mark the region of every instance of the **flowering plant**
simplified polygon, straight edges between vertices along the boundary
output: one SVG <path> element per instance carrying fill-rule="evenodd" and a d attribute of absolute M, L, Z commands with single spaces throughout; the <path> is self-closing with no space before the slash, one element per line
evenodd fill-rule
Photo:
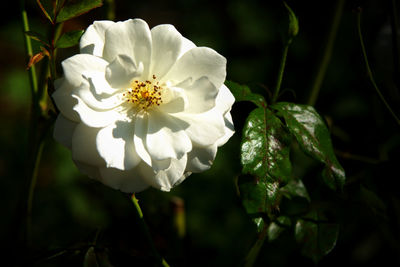
<path fill-rule="evenodd" d="M 179 33 L 172 25 L 159 25 L 150 30 L 145 21 L 137 19 L 120 22 L 96 21 L 90 26 L 80 40 L 80 49 L 81 53 L 63 61 L 64 77 L 56 81 L 56 90 L 52 96 L 60 112 L 55 125 L 54 136 L 59 142 L 71 149 L 75 164 L 81 171 L 111 187 L 126 192 L 139 192 L 150 186 L 167 191 L 184 180 L 190 173 L 204 171 L 210 167 L 216 155 L 217 148 L 225 143 L 234 132 L 232 119 L 230 113 L 234 98 L 228 88 L 223 84 L 226 76 L 226 59 L 210 48 L 198 47 Z"/>
<path fill-rule="evenodd" d="M 77 17 L 103 4 L 103 0 L 35 0 L 42 17 L 48 24 L 48 30 L 30 31 L 26 9 L 21 4 L 31 96 L 27 142 L 20 142 L 21 126 L 15 127 L 17 141 L 5 144 L 4 153 L 26 151 L 26 168 L 17 169 L 20 160 L 0 159 L 0 170 L 3 178 L 2 195 L 22 198 L 23 217 L 16 208 L 14 216 L 5 216 L 6 244 L 11 259 L 18 257 L 17 265 L 65 265 L 65 260 L 73 265 L 95 266 L 156 265 L 161 266 L 205 265 L 212 261 L 217 265 L 236 265 L 239 258 L 246 267 L 256 264 L 289 265 L 298 264 L 300 253 L 316 263 L 329 254 L 326 262 L 332 264 L 334 255 L 359 255 L 359 243 L 343 242 L 346 235 L 339 232 L 367 222 L 374 230 L 376 220 L 366 220 L 372 211 L 375 219 L 382 218 L 382 229 L 394 224 L 389 217 L 400 204 L 390 179 L 372 179 L 378 172 L 380 177 L 397 165 L 391 158 L 398 147 L 395 131 L 390 137 L 391 123 L 385 116 L 390 116 L 400 125 L 393 98 L 387 101 L 374 77 L 367 55 L 369 44 L 364 44 L 361 27 L 361 9 L 357 13 L 357 39 L 371 86 L 380 98 L 382 110 L 374 115 L 364 107 L 365 120 L 361 120 L 362 109 L 349 118 L 349 111 L 371 104 L 377 112 L 379 101 L 367 96 L 364 67 L 341 64 L 349 51 L 355 51 L 350 38 L 338 38 L 342 44 L 334 48 L 335 36 L 344 32 L 339 26 L 345 0 L 337 0 L 332 22 L 309 28 L 309 19 L 324 13 L 315 14 L 306 6 L 293 2 L 294 9 L 299 11 L 299 18 L 286 2 L 250 1 L 216 2 L 211 5 L 184 0 L 155 10 L 152 2 L 117 2 L 123 7 L 133 8 L 152 22 L 165 20 L 164 14 L 189 14 L 185 16 L 170 16 L 184 32 L 192 32 L 195 43 L 218 48 L 229 60 L 210 48 L 197 46 L 179 33 L 173 25 L 165 24 L 150 28 L 144 20 L 137 19 L 115 22 L 115 0 L 104 1 L 107 19 L 87 23 Z M 320 63 L 311 69 L 312 58 L 323 25 L 330 27 Z M 287 22 L 282 38 L 282 53 L 268 53 L 269 48 L 275 47 L 273 38 L 283 11 Z M 375 42 L 396 55 L 397 9 L 393 0 L 390 6 L 393 48 L 387 49 L 390 42 Z M 7 116 L 8 101 L 13 98 L 23 101 L 18 89 L 28 87 L 8 79 L 2 88 L 11 88 L 3 100 Z M 43 252 L 40 237 L 58 235 L 47 248 L 60 248 Z M 214 164 L 214 168 L 167 194 L 191 174 L 208 170 Z M 362 146 L 369 149 L 363 152 L 381 151 L 378 160 L 355 151 Z M 303 86 L 310 69 L 317 70 L 309 87 Z M 378 236 L 362 227 L 355 232 L 359 236 Z M 376 138 L 371 139 L 370 128 L 374 121 L 383 131 L 375 131 Z M 384 200 L 379 197 L 385 183 L 392 190 Z M 77 178 L 80 172 L 106 185 Z M 248 85 L 226 80 L 228 62 L 230 79 L 248 81 Z M 399 73 L 399 57 L 393 56 L 394 73 Z M 334 150 L 330 135 L 331 129 L 340 146 Z M 6 51 L 13 57 L 17 51 L 2 42 Z M 15 163 L 6 174 L 3 167 L 7 161 Z M 24 192 L 10 190 L 10 180 Z M 10 135 L 7 119 L 2 135 Z M 315 107 L 323 107 L 327 116 L 321 116 Z M 257 235 L 253 246 L 248 246 L 254 231 Z M 216 158 L 217 150 L 229 140 L 228 144 Z M 382 56 L 375 63 L 389 66 Z M 91 229 L 94 233 L 82 238 L 82 232 Z M 25 179 L 6 179 L 19 173 Z M 368 253 L 380 261 L 382 253 Z M 342 249 L 330 255 L 337 243 Z M 325 9 L 315 1 L 315 11 Z M 7 205 L 6 214 L 15 208 L 4 201 Z M 291 58 L 287 74 L 285 68 L 287 58 Z M 380 244 L 389 236 L 386 228 Z M 150 186 L 157 189 L 137 194 Z M 335 97 L 324 102 L 323 94 Z M 271 74 L 277 74 L 275 82 L 271 84 Z M 395 79 L 383 83 L 399 85 Z M 341 164 L 342 160 L 346 161 L 347 174 Z M 54 138 L 68 149 L 53 143 Z M 8 226 L 18 220 L 13 231 Z M 152 13 L 143 13 L 151 5 Z M 144 214 L 152 223 L 145 224 Z M 72 219 L 76 226 L 66 226 Z M 339 56 L 330 63 L 333 53 Z M 143 213 L 136 195 L 143 204 Z M 279 238 L 281 242 L 268 244 Z"/>

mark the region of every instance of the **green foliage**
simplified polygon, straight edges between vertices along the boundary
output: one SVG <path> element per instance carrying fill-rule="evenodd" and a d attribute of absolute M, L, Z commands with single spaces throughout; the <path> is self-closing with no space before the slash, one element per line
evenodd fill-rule
<path fill-rule="evenodd" d="M 243 135 L 241 147 L 241 162 L 243 166 L 243 173 L 253 175 L 262 181 L 269 182 L 285 182 L 290 179 L 291 171 L 291 165 L 289 157 L 289 151 L 290 139 L 281 122 L 270 109 L 257 108 L 250 113 L 245 124 L 243 131 Z"/>
<path fill-rule="evenodd" d="M 289 199 L 291 199 L 295 197 L 300 197 L 306 199 L 309 203 L 311 200 L 307 191 L 302 181 L 303 180 L 291 180 L 284 186 L 280 189 L 280 191 L 283 195 Z"/>
<path fill-rule="evenodd" d="M 238 188 L 243 205 L 246 211 L 253 219 L 261 239 L 266 238 L 270 241 L 275 241 L 286 228 L 294 227 L 295 239 L 302 244 L 302 253 L 316 262 L 331 251 L 336 243 L 339 229 L 338 225 L 326 221 L 319 209 L 315 208 L 310 212 L 312 200 L 302 180 L 293 175 L 290 153 L 292 141 L 296 140 L 302 151 L 324 165 L 322 173 L 323 180 L 328 187 L 334 190 L 341 190 L 345 181 L 345 174 L 334 153 L 328 129 L 320 116 L 313 107 L 285 102 L 280 102 L 267 107 L 266 103 L 259 101 L 262 97 L 252 93 L 249 87 L 229 82 L 227 84 L 233 92 L 238 101 L 249 101 L 255 103 L 258 107 L 249 113 L 244 126 L 241 144 L 241 153 L 242 173 L 238 180 Z M 288 202 L 283 214 L 280 207 L 284 197 Z M 307 206 L 298 205 L 298 199 L 303 199 Z M 291 225 L 292 221 L 297 223 Z M 254 246 L 251 251 L 255 250 Z"/>
<path fill-rule="evenodd" d="M 75 30 L 77 31 L 72 31 L 64 33 L 57 41 L 55 46 L 58 48 L 66 48 L 74 46 L 78 44 L 81 37 L 84 32 L 83 30 Z"/>
<path fill-rule="evenodd" d="M 102 251 L 96 250 L 96 248 L 92 246 L 90 247 L 89 247 L 84 257 L 83 267 L 107 267 L 112 266 L 108 259 L 107 251 Z"/>
<path fill-rule="evenodd" d="M 265 224 L 264 219 L 261 217 L 257 217 L 252 219 L 253 222 L 256 226 L 258 234 L 259 233 L 260 233 L 264 230 Z"/>
<path fill-rule="evenodd" d="M 331 141 L 329 131 L 322 119 L 312 106 L 301 105 L 292 103 L 283 102 L 274 104 L 272 108 L 277 111 L 277 115 L 281 117 L 285 120 L 288 129 L 296 139 L 303 151 L 318 161 L 325 165 L 322 176 L 325 183 L 332 189 L 342 189 L 345 181 L 345 173 L 335 156 Z"/>
<path fill-rule="evenodd" d="M 101 6 L 102 4 L 102 0 L 66 0 L 64 5 L 62 7 L 56 19 L 57 24 L 58 23 L 63 22 L 65 21 L 81 15 L 93 9 Z"/>
<path fill-rule="evenodd" d="M 248 101 L 253 103 L 259 107 L 264 108 L 267 106 L 266 102 L 263 96 L 255 93 L 252 93 L 250 89 L 247 85 L 241 85 L 232 81 L 226 81 L 225 83 L 232 93 L 234 95 L 236 102 L 244 101 Z"/>
<path fill-rule="evenodd" d="M 89 248 L 86 253 L 84 257 L 84 261 L 83 266 L 86 267 L 97 267 L 99 266 L 97 262 L 96 256 L 95 249 L 94 247 L 89 247 Z"/>
<path fill-rule="evenodd" d="M 384 219 L 387 220 L 387 216 L 386 211 L 387 213 L 387 208 L 385 204 L 381 198 L 374 192 L 370 190 L 363 186 L 360 186 L 360 189 L 356 197 L 357 198 L 362 202 L 371 210 L 374 215 Z"/>
<path fill-rule="evenodd" d="M 33 31 L 28 31 L 24 33 L 32 39 L 42 43 L 43 44 L 47 46 L 48 46 L 48 39 L 43 35 L 37 32 Z"/>
<path fill-rule="evenodd" d="M 339 224 L 328 222 L 325 217 L 319 212 L 315 211 L 311 211 L 302 218 L 298 219 L 295 225 L 295 238 L 298 243 L 302 246 L 302 254 L 312 259 L 316 263 L 324 256 L 330 252 L 334 247 L 336 243 L 338 237 L 339 231 Z"/>
<path fill-rule="evenodd" d="M 250 176 L 241 176 L 239 179 L 239 188 L 243 202 L 243 206 L 244 206 L 248 214 L 252 214 L 265 213 L 272 214 L 272 210 L 276 210 L 278 201 L 279 191 L 278 192 L 279 186 L 278 182 L 270 182 L 260 181 L 256 178 L 250 178 Z M 257 224 L 261 222 L 256 221 Z"/>
<path fill-rule="evenodd" d="M 260 213 L 266 213 L 271 217 L 274 211 L 278 208 L 280 199 L 279 188 L 281 183 L 289 181 L 291 176 L 291 165 L 289 157 L 289 148 L 290 140 L 280 120 L 269 109 L 257 108 L 249 114 L 243 130 L 243 136 L 241 146 L 241 162 L 243 166 L 242 172 L 248 176 L 239 176 L 239 190 L 242 197 L 244 206 L 249 214 Z"/>
<path fill-rule="evenodd" d="M 248 172 L 239 176 L 239 188 L 244 207 L 249 216 L 238 210 L 228 178 L 238 173 L 237 158 L 240 127 L 247 114 L 234 108 L 233 115 L 237 134 L 221 149 L 211 171 L 196 175 L 168 194 L 150 190 L 140 194 L 142 204 L 146 205 L 145 214 L 151 224 L 157 243 L 165 254 L 176 250 L 167 228 L 169 218 L 167 196 L 180 195 L 186 202 L 187 227 L 186 236 L 191 241 L 182 254 L 185 260 L 198 259 L 193 265 L 200 266 L 212 261 L 217 265 L 231 265 L 244 255 L 246 248 L 254 236 L 255 224 L 258 235 L 258 245 L 263 232 L 270 244 L 261 245 L 258 266 L 289 266 L 298 262 L 296 247 L 306 256 L 317 262 L 331 251 L 339 236 L 341 249 L 318 265 L 323 266 L 337 264 L 346 258 L 351 266 L 379 262 L 386 266 L 396 259 L 399 245 L 397 232 L 400 204 L 395 176 L 400 142 L 398 129 L 375 98 L 373 89 L 365 91 L 365 67 L 355 51 L 360 51 L 351 12 L 343 12 L 343 20 L 338 24 L 340 36 L 332 46 L 336 54 L 329 63 L 326 77 L 322 74 L 323 85 L 317 102 L 332 119 L 332 132 L 339 144 L 337 153 L 346 165 L 347 182 L 344 187 L 344 174 L 340 165 L 329 163 L 334 149 L 326 150 L 318 138 L 325 139 L 331 147 L 328 129 L 313 108 L 289 103 L 267 103 L 262 95 L 253 93 L 247 85 L 226 81 L 237 101 L 248 101 L 263 109 L 251 121 L 262 125 L 247 132 L 248 154 L 255 156 L 254 161 L 247 159 Z M 85 179 L 77 179 L 79 174 L 73 166 L 69 155 L 65 158 L 51 152 L 54 145 L 47 144 L 39 172 L 39 181 L 34 200 L 33 220 L 35 229 L 34 248 L 66 247 L 78 240 L 85 245 L 78 256 L 74 246 L 69 254 L 57 257 L 57 263 L 43 262 L 45 266 L 81 265 L 86 251 L 85 266 L 102 266 L 99 259 L 105 254 L 103 248 L 109 246 L 111 262 L 124 257 L 130 264 L 141 265 L 139 260 L 147 255 L 139 232 L 130 233 L 134 221 L 130 216 L 131 206 L 114 191 Z M 276 50 L 276 27 L 281 18 L 287 19 L 283 5 L 265 1 L 233 1 L 216 5 L 226 10 L 226 17 L 220 21 L 219 8 L 202 6 L 195 1 L 180 1 L 161 10 L 170 14 L 188 14 L 179 18 L 178 25 L 185 25 L 184 31 L 203 43 L 222 51 L 229 51 L 228 68 L 230 78 L 267 84 L 274 80 L 280 53 Z M 19 265 L 33 259 L 23 259 L 20 253 L 8 253 L 21 231 L 12 220 L 21 210 L 15 203 L 24 202 L 21 190 L 25 185 L 26 168 L 21 168 L 21 152 L 26 151 L 26 115 L 29 108 L 28 80 L 18 68 L 20 64 L 5 64 L 1 89 L 4 127 L 2 132 L 3 148 L 1 162 L 3 207 L 2 232 L 6 246 L 5 254 Z M 398 57 L 387 57 L 386 52 L 392 50 L 391 42 L 383 42 L 379 24 L 387 26 L 388 16 L 391 12 L 395 21 L 397 8 L 391 8 L 390 3 L 385 7 L 364 5 L 366 47 L 376 44 L 376 62 L 372 68 L 376 71 L 378 84 L 395 86 L 382 86 L 382 95 L 395 96 L 399 86 L 398 69 L 388 69 Z M 291 65 L 282 81 L 282 90 L 295 85 L 295 96 L 302 100 L 309 93 L 309 89 L 300 85 L 309 84 L 310 69 L 323 69 L 310 64 L 318 60 L 309 60 L 309 48 L 319 48 L 320 34 L 301 34 L 296 37 L 299 42 L 288 55 L 296 58 Z M 276 117 L 281 122 L 282 136 L 290 148 L 287 155 L 292 170 L 286 181 L 279 180 L 264 166 L 273 155 L 267 154 L 269 125 L 262 120 L 274 122 Z M 24 58 L 20 31 L 14 15 L 4 26 L 1 33 L 5 50 L 3 62 L 12 62 L 14 58 Z M 330 34 L 324 25 L 336 24 L 328 21 L 331 4 L 313 1 L 313 8 L 293 3 L 299 19 L 310 18 L 323 22 L 306 30 Z M 78 1 L 54 0 L 37 0 L 43 14 L 38 14 L 53 24 L 60 22 L 58 15 L 62 7 Z M 324 134 L 314 135 L 312 123 L 302 124 L 291 111 L 275 109 L 275 106 L 295 105 L 322 124 Z M 44 21 L 33 17 L 31 28 L 49 36 L 26 30 L 26 36 L 46 46 L 51 43 L 52 31 L 35 23 Z M 297 17 L 288 6 L 289 28 L 285 27 L 285 38 L 298 33 Z M 87 233 L 98 227 L 115 230 L 112 235 L 100 235 L 98 244 L 94 245 Z M 163 16 L 147 2 L 135 2 L 135 10 L 153 10 L 153 16 Z M 332 213 L 322 213 L 320 200 L 330 202 Z M 205 24 L 214 26 L 205 36 L 200 26 Z M 326 185 L 337 191 L 343 186 L 344 193 L 337 198 L 337 192 L 325 189 Z M 127 2 L 117 2 L 119 9 L 131 8 Z M 43 59 L 36 70 L 48 72 Z M 235 32 L 225 31 L 227 21 L 231 22 Z M 396 107 L 399 103 L 398 99 L 390 98 L 388 103 Z M 319 142 L 303 143 L 304 139 L 313 137 Z M 57 62 L 63 59 L 65 51 L 59 51 Z M 34 42 L 33 50 L 40 51 L 38 43 Z M 319 166 L 325 170 L 321 176 L 318 170 Z M 258 153 L 266 155 L 265 159 L 257 157 Z M 287 242 L 291 235 L 296 242 Z M 313 160 L 302 154 L 304 150 Z M 122 227 L 118 222 L 128 222 Z M 385 10 L 379 16 L 375 12 Z M 321 164 L 316 166 L 314 158 Z M 167 260 L 174 258 L 167 254 Z M 60 43 L 52 42 L 59 48 Z"/>
<path fill-rule="evenodd" d="M 275 240 L 279 237 L 281 233 L 291 226 L 291 221 L 289 217 L 285 216 L 281 216 L 277 218 L 276 221 L 272 221 L 269 225 L 267 231 L 268 241 L 271 242 Z"/>
<path fill-rule="evenodd" d="M 37 3 L 40 8 L 47 19 L 52 23 L 53 23 L 54 19 L 55 12 L 54 7 L 54 1 L 50 0 L 36 0 Z"/>
<path fill-rule="evenodd" d="M 63 22 L 88 12 L 93 9 L 102 6 L 102 0 L 41 0 L 36 0 L 39 7 L 44 15 L 52 24 L 59 23 Z"/>

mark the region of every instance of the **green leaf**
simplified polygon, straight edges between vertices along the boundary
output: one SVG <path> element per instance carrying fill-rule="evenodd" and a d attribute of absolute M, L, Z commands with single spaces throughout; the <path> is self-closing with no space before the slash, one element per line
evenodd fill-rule
<path fill-rule="evenodd" d="M 55 4 L 56 13 L 58 14 L 60 10 L 64 5 L 67 0 L 55 0 L 56 3 Z"/>
<path fill-rule="evenodd" d="M 101 249 L 100 251 L 96 251 L 96 258 L 98 262 L 99 266 L 100 267 L 112 267 L 115 265 L 112 265 L 109 259 L 108 253 L 109 255 L 109 250 L 107 249 Z"/>
<path fill-rule="evenodd" d="M 285 186 L 281 187 L 281 189 L 280 190 L 283 195 L 289 199 L 291 199 L 294 197 L 300 197 L 304 198 L 309 202 L 311 201 L 308 193 L 306 188 L 301 180 L 290 180 Z"/>
<path fill-rule="evenodd" d="M 67 0 L 64 5 L 60 10 L 56 19 L 56 22 L 59 23 L 73 18 L 81 15 L 93 9 L 101 6 L 102 4 L 102 0 Z"/>
<path fill-rule="evenodd" d="M 277 115 L 284 118 L 287 127 L 297 140 L 301 148 L 304 152 L 325 165 L 322 175 L 324 182 L 331 188 L 335 190 L 338 188 L 342 189 L 345 181 L 345 173 L 342 167 L 339 163 L 334 153 L 328 129 L 320 116 L 312 106 L 302 105 L 284 102 L 280 102 L 272 106 L 273 109 L 277 110 Z"/>
<path fill-rule="evenodd" d="M 81 37 L 84 32 L 83 30 L 75 30 L 77 31 L 72 31 L 64 33 L 57 41 L 55 46 L 58 48 L 66 48 L 74 46 L 78 44 Z"/>
<path fill-rule="evenodd" d="M 241 85 L 232 81 L 226 81 L 225 84 L 230 90 L 234 96 L 236 101 L 236 102 L 245 101 L 249 101 L 253 103 L 259 107 L 266 108 L 267 104 L 263 96 L 255 93 L 252 93 L 249 87 L 245 85 Z"/>
<path fill-rule="evenodd" d="M 382 218 L 387 219 L 387 212 L 386 214 L 387 209 L 386 205 L 382 199 L 374 192 L 361 185 L 360 190 L 357 195 L 358 198 L 373 212 L 375 216 L 378 216 Z"/>
<path fill-rule="evenodd" d="M 298 243 L 302 245 L 302 254 L 305 256 L 310 258 L 316 263 L 323 257 L 326 255 L 335 247 L 337 240 L 339 232 L 339 225 L 337 224 L 328 222 L 321 214 L 315 211 L 311 211 L 305 218 L 297 220 L 295 227 L 295 238 Z"/>
<path fill-rule="evenodd" d="M 243 204 L 248 214 L 254 214 L 265 213 L 272 219 L 274 211 L 278 210 L 280 199 L 279 187 L 281 182 L 288 182 L 291 178 L 291 165 L 289 156 L 290 148 L 290 137 L 281 121 L 269 109 L 257 108 L 249 114 L 244 127 L 241 148 L 241 162 L 243 167 L 242 171 L 243 175 L 239 177 L 238 185 Z"/>
<path fill-rule="evenodd" d="M 53 4 L 54 4 L 52 0 L 36 0 L 37 3 L 39 7 L 42 11 L 43 13 L 49 21 L 53 24 L 54 22 L 54 17 L 53 19 L 54 14 L 53 9 L 54 8 Z"/>
<path fill-rule="evenodd" d="M 33 31 L 27 31 L 24 33 L 32 39 L 40 42 L 46 46 L 49 46 L 47 39 L 45 36 L 37 32 Z"/>
<path fill-rule="evenodd" d="M 86 267 L 99 267 L 99 265 L 96 258 L 96 255 L 94 247 L 90 247 L 87 251 L 85 255 L 84 260 L 83 266 Z"/>
<path fill-rule="evenodd" d="M 289 156 L 290 148 L 290 136 L 279 119 L 275 116 L 273 112 L 268 109 L 257 108 L 249 114 L 244 127 L 241 148 L 241 161 L 243 168 L 242 172 L 256 177 L 262 182 L 289 181 L 291 177 L 291 164 Z"/>
<path fill-rule="evenodd" d="M 265 225 L 264 219 L 261 217 L 257 217 L 252 219 L 253 223 L 256 225 L 257 229 L 257 233 L 261 233 L 264 229 Z"/>
<path fill-rule="evenodd" d="M 268 241 L 270 242 L 277 239 L 281 233 L 289 227 L 290 227 L 291 223 L 290 218 L 286 216 L 281 216 L 277 218 L 275 222 L 271 222 L 267 230 Z"/>
<path fill-rule="evenodd" d="M 277 208 L 277 205 L 279 201 L 279 182 L 271 182 L 261 181 L 257 178 L 250 176 L 243 176 L 245 175 L 239 177 L 239 185 L 240 195 L 242 199 L 242 203 L 247 213 L 252 215 L 253 214 L 266 213 L 271 216 L 273 211 Z M 258 224 L 259 220 L 254 223 Z"/>
<path fill-rule="evenodd" d="M 289 40 L 290 40 L 297 35 L 299 31 L 299 27 L 298 20 L 292 9 L 288 6 L 286 2 L 285 1 L 283 2 L 289 14 L 289 23 L 288 34 Z"/>

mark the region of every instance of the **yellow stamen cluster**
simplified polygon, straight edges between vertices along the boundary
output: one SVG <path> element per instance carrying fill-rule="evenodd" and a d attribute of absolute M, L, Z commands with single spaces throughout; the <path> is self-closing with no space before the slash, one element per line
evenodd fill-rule
<path fill-rule="evenodd" d="M 131 81 L 131 86 L 126 93 L 123 94 L 123 95 L 128 103 L 132 103 L 138 105 L 141 109 L 145 110 L 152 106 L 159 105 L 163 102 L 161 96 L 161 92 L 162 88 L 156 80 L 156 75 L 152 75 L 153 81 L 146 80 L 142 82 L 137 80 Z"/>

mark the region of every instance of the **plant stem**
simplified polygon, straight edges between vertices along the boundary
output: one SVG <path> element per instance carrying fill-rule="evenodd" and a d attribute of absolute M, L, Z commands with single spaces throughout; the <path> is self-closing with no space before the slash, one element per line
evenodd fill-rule
<path fill-rule="evenodd" d="M 32 209 L 33 193 L 37 178 L 37 170 L 40 160 L 40 155 L 42 150 L 42 146 L 37 144 L 38 129 L 37 121 L 40 115 L 40 112 L 38 102 L 38 82 L 36 74 L 36 69 L 33 64 L 29 69 L 29 74 L 31 98 L 30 115 L 29 123 L 28 140 L 27 165 L 26 164 L 27 172 L 28 190 L 27 194 L 26 209 L 25 242 L 28 247 L 30 247 L 32 243 Z M 20 1 L 21 9 L 21 13 L 24 35 L 25 46 L 27 58 L 33 57 L 31 39 L 24 33 L 30 30 L 27 13 L 25 9 L 25 1 Z"/>
<path fill-rule="evenodd" d="M 136 212 L 141 228 L 142 228 L 148 242 L 152 251 L 153 256 L 157 259 L 157 262 L 160 266 L 169 267 L 168 263 L 160 256 L 153 242 L 150 232 L 144 219 L 143 213 L 140 207 L 138 200 L 135 196 L 135 194 L 131 194 L 131 200 L 134 205 Z"/>
<path fill-rule="evenodd" d="M 335 41 L 341 18 L 343 9 L 346 0 L 338 0 L 336 6 L 334 15 L 327 41 L 322 58 L 318 65 L 317 72 L 315 78 L 311 87 L 312 88 L 307 102 L 309 106 L 310 105 L 314 106 L 318 98 L 320 90 L 322 84 L 330 61 Z"/>
<path fill-rule="evenodd" d="M 357 28 L 361 47 L 367 71 L 367 74 L 372 84 L 381 100 L 382 101 L 397 123 L 399 125 L 400 125 L 400 121 L 384 97 L 377 85 L 374 79 L 371 68 L 370 67 L 366 52 L 361 30 L 361 10 L 357 15 Z"/>
<path fill-rule="evenodd" d="M 25 11 L 25 5 L 24 1 L 22 1 L 21 6 L 22 10 L 21 11 L 23 25 L 24 35 L 25 44 L 27 55 L 29 58 L 33 56 L 32 46 L 30 37 L 29 37 L 24 33 L 30 30 L 29 25 L 26 9 Z M 32 97 L 35 98 L 38 91 L 38 85 L 37 81 L 36 70 L 34 65 L 32 65 L 29 70 L 29 74 L 31 91 Z"/>
<path fill-rule="evenodd" d="M 279 70 L 273 96 L 272 99 L 272 103 L 275 103 L 279 95 L 279 93 L 281 86 L 282 81 L 287 57 L 288 49 L 291 42 L 291 40 L 288 40 L 285 45 L 283 49 Z"/>
<path fill-rule="evenodd" d="M 33 168 L 31 175 L 31 177 L 28 194 L 27 205 L 27 217 L 26 226 L 27 244 L 29 248 L 32 244 L 32 215 L 33 199 L 35 187 L 36 187 L 38 172 L 40 162 L 44 144 L 43 142 L 40 142 L 39 146 L 35 152 L 33 156 L 35 162 Z"/>
<path fill-rule="evenodd" d="M 250 250 L 245 259 L 244 266 L 247 267 L 252 267 L 254 264 L 258 256 L 259 252 L 261 248 L 264 243 L 267 233 L 268 225 L 264 225 L 264 227 L 262 231 L 259 235 L 258 238 L 255 243 Z"/>
<path fill-rule="evenodd" d="M 56 57 L 57 49 L 55 46 L 56 41 L 57 41 L 61 34 L 62 33 L 63 23 L 58 23 L 60 24 L 53 24 L 51 30 L 51 35 L 52 37 L 50 47 L 50 63 L 49 61 L 50 67 L 50 74 L 51 82 L 53 83 L 57 76 L 56 67 Z"/>

